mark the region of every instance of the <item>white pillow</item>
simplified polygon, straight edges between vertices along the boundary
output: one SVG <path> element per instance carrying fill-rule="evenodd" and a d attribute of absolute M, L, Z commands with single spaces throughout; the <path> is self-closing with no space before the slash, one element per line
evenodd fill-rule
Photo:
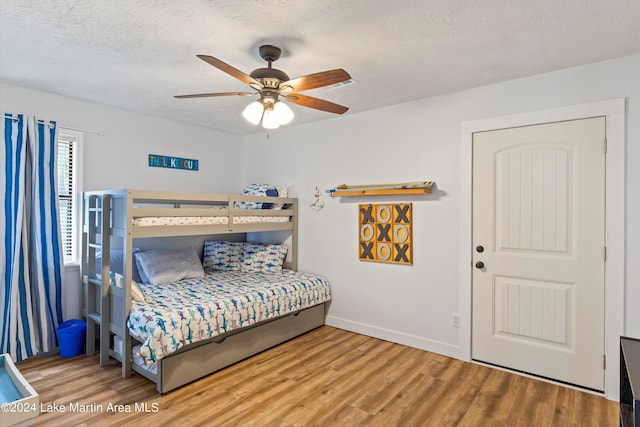
<path fill-rule="evenodd" d="M 132 280 L 131 285 L 131 294 L 132 300 L 140 302 L 145 302 L 144 294 L 138 283 Z"/>
<path fill-rule="evenodd" d="M 141 277 L 146 279 L 148 283 L 155 285 L 170 283 L 189 278 L 200 278 L 204 277 L 204 271 L 200 259 L 196 253 L 194 248 L 182 248 L 180 249 L 156 250 L 141 252 L 135 254 L 137 263 L 140 268 Z"/>
<path fill-rule="evenodd" d="M 124 254 L 122 249 L 110 249 L 110 270 L 115 273 L 123 275 L 124 265 Z M 135 262 L 135 254 L 134 257 L 134 261 L 132 271 L 132 280 L 137 281 L 141 281 L 136 263 Z M 98 271 L 101 267 L 101 251 L 96 252 L 96 264 Z M 141 252 L 139 248 L 133 248 L 132 251 L 133 254 Z"/>

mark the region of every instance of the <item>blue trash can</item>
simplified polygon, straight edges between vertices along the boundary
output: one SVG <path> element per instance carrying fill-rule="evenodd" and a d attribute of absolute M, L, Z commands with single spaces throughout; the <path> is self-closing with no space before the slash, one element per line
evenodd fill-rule
<path fill-rule="evenodd" d="M 60 354 L 62 358 L 67 358 L 77 356 L 84 353 L 85 341 L 86 324 L 84 321 L 77 319 L 71 319 L 64 322 L 58 326 L 56 331 L 60 347 Z"/>

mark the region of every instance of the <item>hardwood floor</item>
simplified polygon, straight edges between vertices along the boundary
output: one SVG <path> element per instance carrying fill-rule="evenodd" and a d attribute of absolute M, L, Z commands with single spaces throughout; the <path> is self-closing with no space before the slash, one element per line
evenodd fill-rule
<path fill-rule="evenodd" d="M 55 403 L 67 411 L 43 413 L 19 426 L 124 426 L 128 425 L 233 426 L 547 426 L 618 426 L 618 404 L 602 397 L 408 347 L 324 326 L 163 396 L 156 393 L 155 385 L 137 374 L 127 380 L 121 377 L 119 364 L 115 362 L 105 368 L 99 368 L 97 356 L 63 359 L 59 357 L 33 358 L 18 364 L 20 371 L 40 395 L 41 406 L 45 409 Z M 114 405 L 123 405 L 119 409 L 132 412 L 116 412 Z"/>

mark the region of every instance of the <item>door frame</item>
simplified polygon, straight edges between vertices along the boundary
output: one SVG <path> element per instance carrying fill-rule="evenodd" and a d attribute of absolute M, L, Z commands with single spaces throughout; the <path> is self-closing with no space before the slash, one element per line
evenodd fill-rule
<path fill-rule="evenodd" d="M 461 179 L 460 236 L 460 327 L 459 336 L 461 360 L 471 361 L 472 317 L 472 170 L 473 163 L 472 154 L 473 133 L 484 131 L 594 117 L 605 116 L 606 137 L 607 143 L 605 179 L 605 243 L 607 247 L 605 266 L 605 350 L 606 358 L 605 381 L 605 396 L 611 400 L 619 400 L 619 337 L 623 335 L 624 321 L 625 221 L 624 201 L 625 189 L 625 124 L 626 104 L 625 97 L 608 100 L 464 122 L 461 125 Z"/>

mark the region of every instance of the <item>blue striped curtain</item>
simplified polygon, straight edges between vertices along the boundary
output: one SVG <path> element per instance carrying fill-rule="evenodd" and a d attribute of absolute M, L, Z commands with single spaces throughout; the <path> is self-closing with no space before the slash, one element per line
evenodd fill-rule
<path fill-rule="evenodd" d="M 56 190 L 57 174 L 56 165 L 57 131 L 55 122 L 46 123 L 20 114 L 5 114 L 2 123 L 4 149 L 0 154 L 0 161 L 4 164 L 0 193 L 4 206 L 4 217 L 0 223 L 1 259 L 0 272 L 3 282 L 0 292 L 0 353 L 9 353 L 13 360 L 19 361 L 36 354 L 52 352 L 57 349 L 56 328 L 62 321 L 61 291 L 63 258 L 62 254 Z"/>

